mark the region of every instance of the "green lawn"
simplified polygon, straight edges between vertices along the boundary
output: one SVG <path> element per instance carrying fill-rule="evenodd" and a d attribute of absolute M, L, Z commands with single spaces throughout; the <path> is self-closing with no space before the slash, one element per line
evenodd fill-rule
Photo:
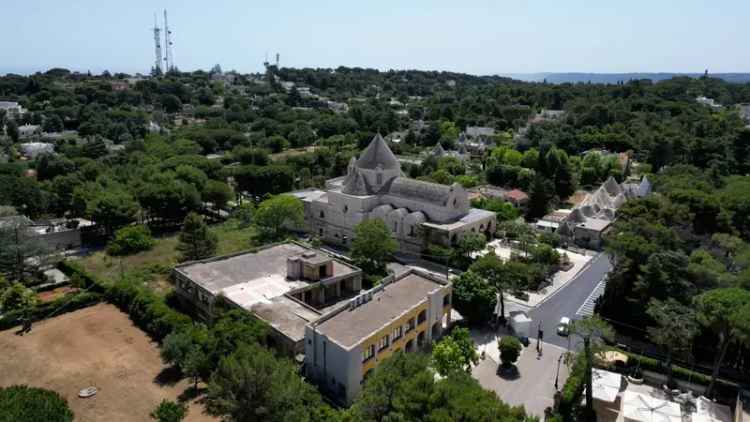
<path fill-rule="evenodd" d="M 169 279 L 169 272 L 178 262 L 178 254 L 175 249 L 178 242 L 176 234 L 155 239 L 156 243 L 153 249 L 129 256 L 121 257 L 111 257 L 102 250 L 82 259 L 81 263 L 86 270 L 104 279 L 113 280 L 120 277 L 121 273 L 141 275 L 150 287 L 161 293 L 166 293 L 171 290 L 171 283 Z M 219 241 L 216 255 L 224 255 L 250 249 L 253 245 L 255 231 L 253 227 L 241 229 L 236 220 L 230 220 L 222 224 L 213 226 L 211 230 L 218 235 Z"/>

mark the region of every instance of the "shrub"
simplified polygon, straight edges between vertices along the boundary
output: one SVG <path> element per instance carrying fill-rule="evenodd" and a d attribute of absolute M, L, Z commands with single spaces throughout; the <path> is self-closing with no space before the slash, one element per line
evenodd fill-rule
<path fill-rule="evenodd" d="M 150 231 L 147 226 L 131 226 L 123 228 L 117 231 L 115 237 L 107 246 L 107 254 L 114 256 L 128 255 L 148 250 L 154 247 L 155 242 L 151 235 Z"/>
<path fill-rule="evenodd" d="M 187 408 L 185 404 L 175 402 L 164 399 L 150 414 L 151 418 L 159 422 L 179 422 L 183 420 L 187 413 Z"/>
<path fill-rule="evenodd" d="M 73 413 L 69 408 L 66 400 L 57 393 L 53 391 L 20 385 L 16 385 L 5 388 L 0 388 L 0 422 L 36 422 L 40 421 L 51 422 L 66 422 L 73 421 Z"/>
<path fill-rule="evenodd" d="M 498 345 L 500 353 L 500 358 L 503 366 L 508 367 L 514 364 L 517 360 L 523 347 L 520 341 L 516 337 L 512 336 L 505 336 L 499 340 Z"/>

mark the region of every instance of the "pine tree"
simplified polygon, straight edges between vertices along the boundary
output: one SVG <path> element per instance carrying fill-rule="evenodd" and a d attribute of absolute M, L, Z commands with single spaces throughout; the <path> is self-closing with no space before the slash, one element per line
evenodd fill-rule
<path fill-rule="evenodd" d="M 180 253 L 179 261 L 189 261 L 202 259 L 210 257 L 215 254 L 217 246 L 218 240 L 217 236 L 211 232 L 201 216 L 195 213 L 189 213 L 185 219 L 183 224 L 183 228 L 179 236 L 179 242 L 177 249 Z"/>

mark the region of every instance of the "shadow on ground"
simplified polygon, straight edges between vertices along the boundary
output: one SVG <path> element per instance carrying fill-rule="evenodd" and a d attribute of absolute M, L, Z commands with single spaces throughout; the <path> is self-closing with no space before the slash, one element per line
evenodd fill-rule
<path fill-rule="evenodd" d="M 183 379 L 180 369 L 174 366 L 169 366 L 161 370 L 155 377 L 153 382 L 160 386 L 173 386 Z"/>

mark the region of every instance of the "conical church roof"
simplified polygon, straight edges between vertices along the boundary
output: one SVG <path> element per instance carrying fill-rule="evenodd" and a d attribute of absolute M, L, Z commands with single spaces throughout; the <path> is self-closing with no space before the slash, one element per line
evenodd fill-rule
<path fill-rule="evenodd" d="M 365 169 L 371 169 L 373 170 L 379 167 L 385 170 L 390 169 L 400 169 L 400 165 L 397 159 L 390 149 L 385 141 L 380 134 L 377 134 L 363 152 L 357 162 L 357 167 Z"/>
<path fill-rule="evenodd" d="M 345 180 L 342 188 L 342 192 L 346 194 L 353 195 L 367 195 L 369 192 L 366 182 L 357 168 L 353 168 L 347 176 Z"/>
<path fill-rule="evenodd" d="M 439 157 L 445 154 L 445 151 L 440 143 L 438 142 L 432 150 L 431 153 L 431 155 L 437 156 Z"/>

